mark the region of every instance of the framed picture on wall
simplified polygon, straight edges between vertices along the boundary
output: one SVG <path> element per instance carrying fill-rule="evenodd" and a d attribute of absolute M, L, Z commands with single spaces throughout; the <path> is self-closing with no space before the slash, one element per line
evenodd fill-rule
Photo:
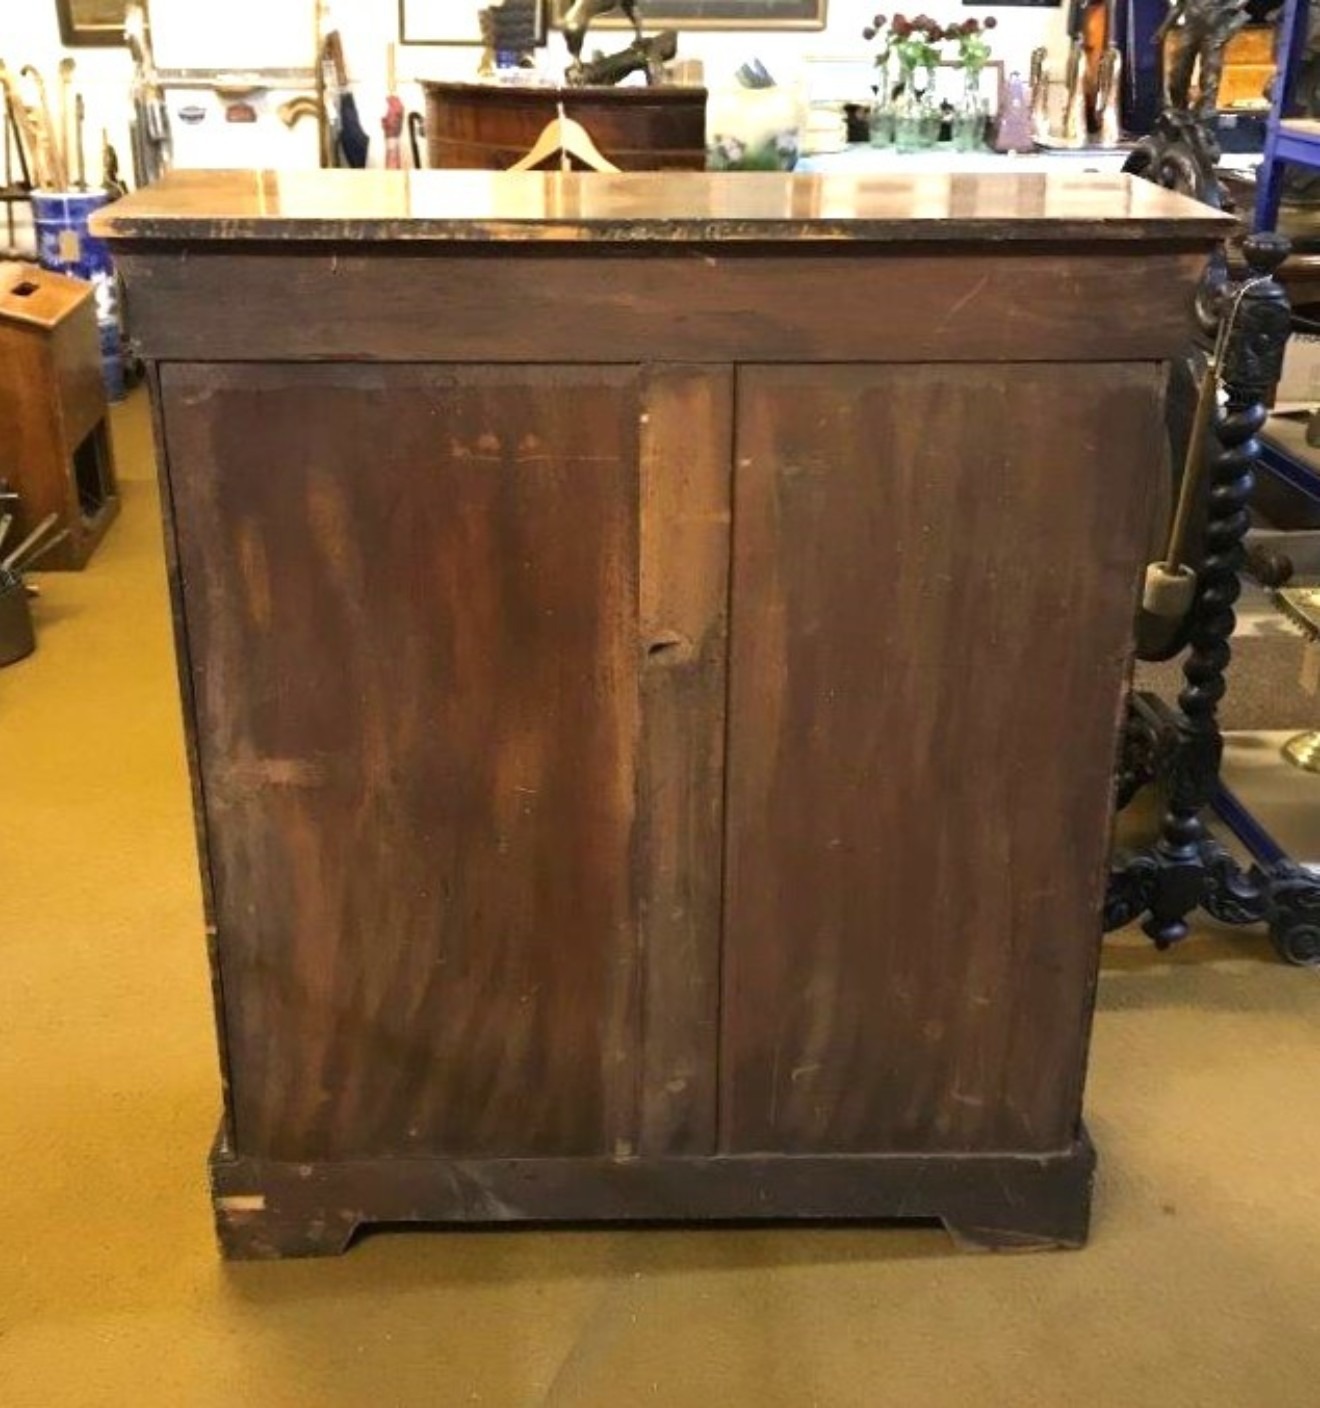
<path fill-rule="evenodd" d="M 667 26 L 683 30 L 712 29 L 790 29 L 817 30 L 825 27 L 827 0 L 640 0 L 639 11 L 644 28 Z M 620 10 L 594 21 L 592 28 L 616 27 L 628 24 Z M 560 21 L 572 0 L 554 0 L 556 24 Z"/>
<path fill-rule="evenodd" d="M 480 45 L 482 41 L 479 16 L 481 11 L 489 7 L 491 0 L 399 0 L 399 31 L 401 44 L 464 45 Z M 546 5 L 554 0 L 536 0 L 536 43 L 544 42 L 546 26 Z"/>
<path fill-rule="evenodd" d="M 61 38 L 64 45 L 73 47 L 94 46 L 122 46 L 124 42 L 124 27 L 127 7 L 126 0 L 55 0 Z"/>

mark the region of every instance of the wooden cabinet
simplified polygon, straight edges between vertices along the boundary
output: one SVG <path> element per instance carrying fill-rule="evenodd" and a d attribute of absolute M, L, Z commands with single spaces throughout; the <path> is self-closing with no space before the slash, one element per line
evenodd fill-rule
<path fill-rule="evenodd" d="M 119 504 L 92 286 L 84 281 L 17 263 L 0 264 L 0 480 L 19 494 L 8 551 L 51 514 L 63 539 L 41 558 L 41 570 L 82 569 L 118 513 Z"/>
<path fill-rule="evenodd" d="M 106 216 L 156 395 L 183 681 L 206 878 L 227 1104 L 211 1167 L 221 1239 L 231 1256 L 335 1251 L 369 1221 L 929 1216 L 978 1246 L 1075 1244 L 1085 1238 L 1093 1157 L 1080 1118 L 1118 721 L 1161 436 L 1162 363 L 1185 337 L 1191 288 L 1222 217 L 1129 179 L 962 178 L 932 214 L 931 186 L 749 177 L 491 178 L 477 191 L 443 176 L 341 180 L 178 176 Z"/>
<path fill-rule="evenodd" d="M 432 168 L 508 169 L 530 152 L 541 134 L 562 110 L 586 129 L 603 155 L 615 165 L 627 171 L 703 171 L 706 163 L 706 89 L 674 85 L 650 87 L 624 86 L 564 88 L 457 82 L 425 82 L 427 159 Z"/>

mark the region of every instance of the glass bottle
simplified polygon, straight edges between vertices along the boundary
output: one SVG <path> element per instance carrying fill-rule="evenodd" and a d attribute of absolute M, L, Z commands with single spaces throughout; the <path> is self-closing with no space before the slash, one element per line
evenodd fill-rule
<path fill-rule="evenodd" d="M 895 137 L 894 128 L 895 112 L 888 60 L 877 63 L 877 80 L 875 90 L 875 100 L 869 115 L 869 135 L 870 145 L 875 148 L 886 149 L 893 147 Z"/>
<path fill-rule="evenodd" d="M 967 152 L 980 150 L 984 146 L 989 111 L 988 104 L 982 92 L 982 68 L 968 66 L 963 69 L 963 91 L 952 121 L 952 143 L 955 150 Z"/>

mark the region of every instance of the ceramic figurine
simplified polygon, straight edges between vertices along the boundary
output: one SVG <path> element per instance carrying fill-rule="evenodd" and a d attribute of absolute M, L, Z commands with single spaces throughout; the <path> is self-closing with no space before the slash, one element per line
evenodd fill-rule
<path fill-rule="evenodd" d="M 993 145 L 996 151 L 1026 153 L 1034 150 L 1032 112 L 1026 85 L 1020 73 L 1014 71 L 1008 75 L 1001 88 L 998 121 Z"/>

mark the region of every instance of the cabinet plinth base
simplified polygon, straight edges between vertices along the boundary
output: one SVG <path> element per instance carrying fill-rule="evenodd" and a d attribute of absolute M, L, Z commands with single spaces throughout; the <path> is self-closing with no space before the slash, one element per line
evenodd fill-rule
<path fill-rule="evenodd" d="M 1048 1154 L 981 1154 L 749 1155 L 679 1158 L 459 1159 L 403 1157 L 300 1163 L 243 1157 L 218 1144 L 209 1167 L 221 1250 L 230 1260 L 337 1254 L 345 1250 L 358 1229 L 377 1223 L 447 1224 L 804 1221 L 941 1219 L 961 1249 L 1024 1250 L 1082 1246 L 1087 1236 L 1095 1155 L 1084 1129 L 1070 1149 Z"/>

